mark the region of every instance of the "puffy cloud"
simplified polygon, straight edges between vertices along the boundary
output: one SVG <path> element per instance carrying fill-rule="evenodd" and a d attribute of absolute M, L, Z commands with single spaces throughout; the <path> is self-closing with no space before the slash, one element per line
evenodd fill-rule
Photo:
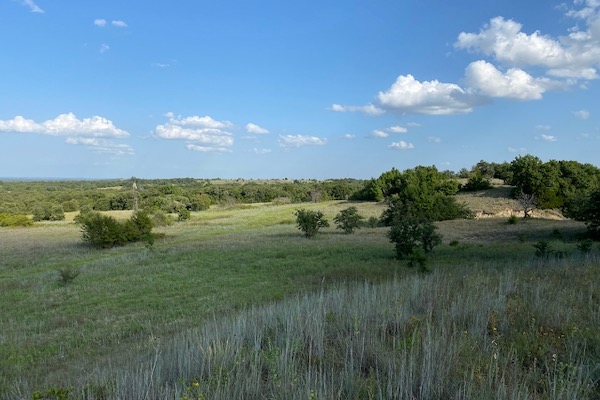
<path fill-rule="evenodd" d="M 31 12 L 36 13 L 44 13 L 44 9 L 43 11 L 33 0 L 21 0 L 20 3 L 25 6 L 29 8 Z"/>
<path fill-rule="evenodd" d="M 405 133 L 409 130 L 406 128 L 401 126 L 395 125 L 397 126 L 393 126 L 387 129 L 390 130 L 388 131 L 395 133 Z"/>
<path fill-rule="evenodd" d="M 0 120 L 0 132 L 25 133 L 58 136 L 67 136 L 66 143 L 76 145 L 82 145 L 98 153 L 116 155 L 130 155 L 134 154 L 133 148 L 126 144 L 122 144 L 114 142 L 109 138 L 123 138 L 129 136 L 129 133 L 116 127 L 113 122 L 103 117 L 97 116 L 80 120 L 72 113 L 62 114 L 53 119 L 39 123 L 21 116 L 17 116 L 10 120 Z"/>
<path fill-rule="evenodd" d="M 585 12 L 587 22 L 589 30 L 584 31 L 574 28 L 569 35 L 554 39 L 537 31 L 531 34 L 527 34 L 521 31 L 522 27 L 520 23 L 500 17 L 493 18 L 479 33 L 468 33 L 462 32 L 455 43 L 455 47 L 483 53 L 505 64 L 516 66 L 535 66 L 547 68 L 547 73 L 552 76 L 564 78 L 585 79 L 598 79 L 596 68 L 600 61 L 600 18 L 596 9 L 599 6 L 594 6 Z M 583 17 L 572 11 L 566 15 Z"/>
<path fill-rule="evenodd" d="M 511 68 L 505 73 L 503 73 L 490 63 L 480 60 L 470 64 L 466 69 L 465 79 L 470 86 L 482 93 L 491 97 L 503 97 L 524 100 L 540 99 L 545 91 L 545 87 L 546 81 L 542 79 L 536 79 L 522 70 L 517 68 Z"/>
<path fill-rule="evenodd" d="M 126 27 L 128 26 L 127 23 L 121 20 L 114 20 L 110 23 L 114 26 L 117 27 Z"/>
<path fill-rule="evenodd" d="M 403 141 L 398 141 L 400 142 L 395 142 L 391 143 L 388 147 L 396 150 L 405 150 L 414 149 L 414 145 L 411 143 L 410 143 Z"/>
<path fill-rule="evenodd" d="M 309 146 L 318 145 L 324 145 L 327 143 L 326 139 L 313 136 L 301 135 L 280 135 L 279 140 L 280 146 L 286 148 Z"/>
<path fill-rule="evenodd" d="M 564 65 L 566 58 L 565 51 L 559 42 L 549 37 L 542 35 L 537 31 L 530 35 L 521 32 L 522 25 L 512 20 L 506 20 L 502 17 L 494 17 L 478 34 L 461 32 L 454 46 L 475 51 L 479 51 L 486 55 L 493 55 L 497 60 L 514 65 L 536 65 L 555 66 Z"/>
<path fill-rule="evenodd" d="M 102 27 L 106 26 L 107 22 L 105 19 L 95 19 L 94 21 L 94 25 L 99 26 L 97 27 Z"/>
<path fill-rule="evenodd" d="M 167 113 L 166 116 L 170 118 L 169 124 L 178 126 L 194 128 L 201 129 L 220 129 L 232 127 L 234 125 L 228 121 L 221 121 L 215 120 L 209 116 L 192 116 L 184 118 L 178 117 L 177 118 L 173 116 L 173 113 Z"/>
<path fill-rule="evenodd" d="M 245 128 L 248 133 L 255 134 L 267 134 L 271 133 L 267 129 L 260 127 L 260 126 L 253 123 L 248 123 Z"/>
<path fill-rule="evenodd" d="M 590 114 L 589 110 L 583 109 L 573 113 L 577 119 L 585 120 L 589 118 Z"/>
<path fill-rule="evenodd" d="M 11 120 L 0 120 L 0 132 L 32 133 L 62 136 L 82 136 L 105 137 L 125 137 L 130 136 L 126 131 L 116 128 L 111 120 L 98 116 L 94 116 L 80 120 L 71 112 L 66 114 L 62 114 L 51 120 L 39 123 L 21 116 L 17 116 Z"/>
<path fill-rule="evenodd" d="M 541 134 L 539 138 L 544 141 L 550 142 L 554 142 L 557 141 L 556 137 L 551 135 L 549 135 Z"/>
<path fill-rule="evenodd" d="M 343 105 L 337 104 L 333 104 L 330 109 L 331 110 L 337 112 L 361 112 L 369 115 L 376 116 L 384 114 L 385 112 L 384 110 L 372 104 L 369 104 L 361 106 Z"/>
<path fill-rule="evenodd" d="M 385 138 L 389 136 L 390 135 L 386 132 L 382 130 L 374 130 L 371 132 L 371 136 L 377 138 Z"/>
<path fill-rule="evenodd" d="M 156 126 L 153 133 L 160 138 L 170 140 L 182 140 L 187 142 L 186 147 L 191 150 L 203 152 L 214 151 L 221 152 L 225 151 L 232 146 L 234 141 L 232 134 L 223 129 L 233 126 L 229 121 L 219 121 L 214 119 L 209 116 L 191 116 L 183 118 L 174 116 L 172 112 L 165 115 L 170 119 L 167 123 Z"/>
<path fill-rule="evenodd" d="M 378 100 L 384 108 L 421 114 L 429 114 L 433 115 L 448 114 L 466 113 L 471 111 L 476 102 L 476 98 L 464 90 L 456 84 L 450 83 L 443 83 L 436 80 L 422 82 L 418 81 L 411 75 L 400 75 L 388 91 L 378 93 Z"/>

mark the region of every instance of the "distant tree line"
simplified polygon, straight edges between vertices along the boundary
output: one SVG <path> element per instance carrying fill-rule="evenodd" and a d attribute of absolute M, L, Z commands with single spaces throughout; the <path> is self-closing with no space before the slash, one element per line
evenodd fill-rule
<path fill-rule="evenodd" d="M 453 195 L 459 191 L 484 190 L 492 188 L 492 178 L 514 186 L 513 196 L 524 194 L 535 200 L 535 205 L 540 208 L 558 208 L 568 217 L 588 222 L 594 219 L 594 203 L 600 189 L 600 168 L 575 161 L 543 161 L 533 155 L 517 156 L 512 162 L 495 163 L 482 160 L 469 169 L 464 168 L 457 172 L 439 171 L 433 166 L 420 166 L 403 171 L 393 168 L 370 180 L 344 179 L 322 180 L 232 180 L 184 178 L 176 179 L 142 179 L 79 181 L 54 181 L 34 182 L 0 181 L 0 210 L 5 226 L 12 219 L 6 216 L 32 215 L 34 220 L 61 220 L 68 211 L 86 211 L 132 210 L 136 200 L 140 209 L 176 213 L 183 219 L 192 211 L 204 210 L 215 204 L 223 205 L 240 203 L 279 202 L 299 203 L 310 201 L 340 200 L 387 201 L 392 208 L 409 209 L 411 214 L 423 216 L 432 221 L 468 217 L 470 213 L 463 205 L 457 204 Z M 137 185 L 136 194 L 132 192 L 133 182 Z"/>

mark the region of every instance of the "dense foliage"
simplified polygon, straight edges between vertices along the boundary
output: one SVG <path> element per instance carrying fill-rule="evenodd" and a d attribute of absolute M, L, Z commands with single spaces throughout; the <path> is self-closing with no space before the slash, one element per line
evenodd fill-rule
<path fill-rule="evenodd" d="M 460 191 L 475 191 L 491 189 L 492 185 L 489 177 L 486 177 L 482 172 L 476 172 L 469 178 L 466 184 L 460 186 Z"/>
<path fill-rule="evenodd" d="M 303 209 L 299 209 L 293 213 L 296 217 L 296 221 L 298 228 L 304 233 L 307 238 L 311 238 L 315 236 L 318 232 L 320 228 L 328 227 L 329 223 L 321 211 L 315 211 Z"/>
<path fill-rule="evenodd" d="M 388 235 L 391 242 L 394 243 L 397 257 L 400 259 L 413 255 L 418 248 L 421 248 L 423 252 L 428 253 L 432 251 L 435 246 L 441 244 L 442 237 L 437 233 L 437 229 L 432 220 L 420 212 L 418 208 L 409 203 L 395 202 L 393 207 L 388 208 L 385 213 L 386 219 L 390 228 Z"/>
<path fill-rule="evenodd" d="M 344 233 L 349 234 L 353 233 L 355 229 L 359 228 L 361 223 L 364 219 L 364 217 L 358 213 L 357 207 L 351 206 L 341 211 L 334 217 L 334 221 L 338 229 L 343 229 Z"/>
<path fill-rule="evenodd" d="M 361 191 L 355 194 L 354 198 L 358 200 L 380 201 L 387 200 L 395 196 L 411 201 L 415 201 L 421 203 L 426 207 L 430 207 L 432 199 L 436 196 L 442 196 L 455 194 L 458 190 L 458 182 L 454 179 L 446 174 L 439 172 L 435 166 L 419 166 L 401 172 L 395 168 L 383 173 L 379 178 L 370 180 Z"/>
<path fill-rule="evenodd" d="M 277 201 L 287 203 L 294 203 L 323 200 L 345 200 L 364 186 L 364 181 L 351 179 L 341 179 L 320 181 L 314 180 L 265 180 L 257 181 L 249 180 L 190 179 L 157 179 L 153 180 L 133 178 L 132 179 L 84 181 L 0 181 L 0 212 L 12 214 L 40 214 L 39 220 L 54 219 L 59 210 L 66 212 L 87 209 L 98 211 L 121 210 L 133 210 L 136 196 L 139 208 L 149 210 L 159 210 L 168 213 L 186 214 L 181 210 L 196 211 L 205 210 L 212 204 L 256 203 Z M 137 191 L 133 192 L 133 183 L 136 183 Z"/>
<path fill-rule="evenodd" d="M 152 221 L 146 212 L 137 212 L 127 221 L 121 222 L 110 216 L 95 212 L 91 212 L 79 216 L 77 221 L 81 223 L 82 239 L 96 247 L 103 248 L 108 248 L 142 240 L 146 240 L 151 244 L 153 239 L 151 231 L 152 229 Z"/>
<path fill-rule="evenodd" d="M 0 213 L 0 227 L 19 227 L 32 226 L 33 222 L 27 215 L 21 214 L 16 214 Z"/>
<path fill-rule="evenodd" d="M 568 216 L 575 216 L 577 212 L 575 208 L 583 198 L 587 198 L 593 191 L 600 189 L 600 169 L 590 164 L 584 164 L 574 161 L 561 161 L 551 160 L 545 163 L 537 157 L 530 155 L 516 157 L 511 164 L 512 178 L 510 183 L 516 187 L 515 192 L 535 195 L 537 206 L 543 209 L 552 208 L 559 208 Z"/>

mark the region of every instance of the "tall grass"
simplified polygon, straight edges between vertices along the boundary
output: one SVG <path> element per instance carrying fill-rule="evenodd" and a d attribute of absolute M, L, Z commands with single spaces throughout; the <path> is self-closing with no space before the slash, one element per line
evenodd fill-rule
<path fill-rule="evenodd" d="M 503 220 L 441 222 L 439 226 L 445 240 L 431 257 L 432 275 L 419 275 L 394 258 L 393 246 L 387 240 L 385 228 L 364 228 L 349 236 L 330 228 L 309 241 L 295 228 L 293 213 L 297 205 L 262 205 L 237 209 L 213 209 L 193 215 L 192 220 L 159 229 L 166 236 L 149 249 L 140 244 L 101 251 L 82 246 L 77 226 L 67 223 L 46 225 L 30 229 L 0 230 L 0 398 L 30 398 L 33 392 L 56 388 L 71 388 L 72 398 L 160 399 L 165 398 L 321 398 L 598 398 L 600 324 L 599 261 L 596 247 L 585 257 L 575 248 L 576 231 L 582 227 L 567 221 L 535 221 L 510 226 Z M 565 254 L 562 260 L 536 260 L 532 243 L 546 237 Z M 341 202 L 302 205 L 323 210 L 330 219 L 348 204 Z M 81 272 L 69 285 L 59 284 L 59 269 L 74 267 Z M 366 216 L 378 216 L 382 206 L 359 204 L 359 212 Z M 558 229 L 562 240 L 550 237 Z"/>
<path fill-rule="evenodd" d="M 278 303 L 252 308 L 228 318 L 215 317 L 198 328 L 177 335 L 172 339 L 152 338 L 154 351 L 132 363 L 129 371 L 105 371 L 86 382 L 75 394 L 82 398 L 97 398 L 100 392 L 111 398 L 143 399 L 192 398 L 221 399 L 260 399 L 269 398 L 302 399 L 452 399 L 473 398 L 506 399 L 591 399 L 600 397 L 600 291 L 595 284 L 600 270 L 600 259 L 523 264 L 517 272 L 513 266 L 499 264 L 482 267 L 463 267 L 453 271 L 443 270 L 378 284 L 371 283 L 342 285 L 315 293 L 297 296 Z"/>

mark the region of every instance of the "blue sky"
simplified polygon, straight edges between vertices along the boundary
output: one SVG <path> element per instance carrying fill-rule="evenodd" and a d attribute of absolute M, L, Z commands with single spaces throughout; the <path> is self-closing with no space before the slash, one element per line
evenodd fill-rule
<path fill-rule="evenodd" d="M 510 161 L 518 155 L 532 154 L 544 159 L 575 160 L 597 164 L 600 145 L 600 81 L 600 0 L 551 1 L 411 0 L 283 1 L 279 0 L 145 1 L 0 0 L 0 177 L 109 178 L 159 178 L 182 177 L 213 178 L 369 178 L 395 167 L 401 170 L 419 165 L 436 165 L 440 170 L 469 168 L 482 159 L 495 162 Z"/>

